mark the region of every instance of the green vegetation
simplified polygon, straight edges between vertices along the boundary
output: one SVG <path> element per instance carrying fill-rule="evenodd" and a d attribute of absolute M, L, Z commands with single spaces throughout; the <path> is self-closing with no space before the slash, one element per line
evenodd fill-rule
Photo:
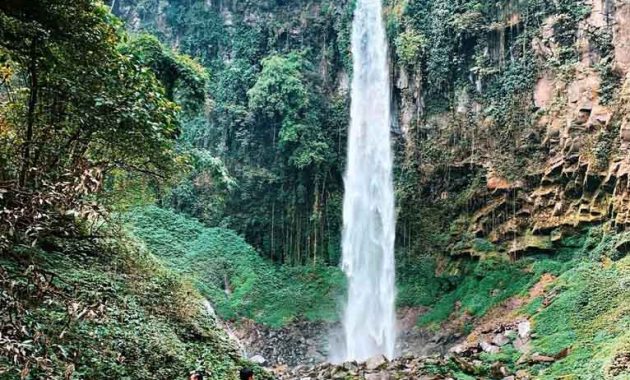
<path fill-rule="evenodd" d="M 205 310 L 203 297 L 191 286 L 190 282 L 165 267 L 133 241 L 118 237 L 107 242 L 93 243 L 80 240 L 50 239 L 45 242 L 46 249 L 18 247 L 0 259 L 0 314 L 3 319 L 0 349 L 0 379 L 87 378 L 136 378 L 169 379 L 182 378 L 192 370 L 205 370 L 210 379 L 235 379 L 240 361 L 237 349 L 217 325 L 215 318 Z"/>
<path fill-rule="evenodd" d="M 273 326 L 278 327 L 298 318 L 314 320 L 333 320 L 337 318 L 337 300 L 342 294 L 344 279 L 338 268 L 319 266 L 277 266 L 261 257 L 255 250 L 240 237 L 230 230 L 206 227 L 194 219 L 166 210 L 154 207 L 133 210 L 127 217 L 134 234 L 144 241 L 148 249 L 165 262 L 167 266 L 194 279 L 196 287 L 213 303 L 220 317 L 227 319 L 248 318 Z"/>
<path fill-rule="evenodd" d="M 626 355 L 630 337 L 628 333 L 630 326 L 628 303 L 630 272 L 630 262 L 627 257 L 618 262 L 605 266 L 600 263 L 582 263 L 559 277 L 550 290 L 551 294 L 556 294 L 550 305 L 534 315 L 536 337 L 533 341 L 533 349 L 544 354 L 555 355 L 565 348 L 571 348 L 571 354 L 565 359 L 554 364 L 543 372 L 545 378 L 553 378 L 580 373 L 589 374 L 593 379 L 622 373 L 611 364 L 617 355 Z"/>
<path fill-rule="evenodd" d="M 625 254 L 621 254 L 629 237 L 628 233 L 609 232 L 605 227 L 594 227 L 559 242 L 554 257 L 521 260 L 515 263 L 497 262 L 486 260 L 465 265 L 452 290 L 436 298 L 429 312 L 421 316 L 418 322 L 422 325 L 436 326 L 465 313 L 478 319 L 510 297 L 520 296 L 526 299 L 530 290 L 541 278 L 544 273 L 558 278 L 546 286 L 544 296 L 535 297 L 518 312 L 531 318 L 533 330 L 530 352 L 554 357 L 569 348 L 568 356 L 549 365 L 537 365 L 533 369 L 538 372 L 539 378 L 554 379 L 572 375 L 583 374 L 579 379 L 623 378 L 617 376 L 625 372 L 623 364 L 615 364 L 615 358 L 627 356 L 627 348 L 630 343 L 628 309 L 630 274 L 630 260 Z M 509 344 L 497 354 L 482 353 L 480 357 L 488 368 L 479 370 L 488 372 L 491 364 L 501 362 L 513 370 L 522 369 L 532 369 L 524 362 L 518 360 L 524 355 Z"/>
<path fill-rule="evenodd" d="M 3 73 L 2 82 L 3 95 L 0 99 L 0 187 L 5 214 L 0 221 L 0 248 L 17 243 L 30 243 L 48 234 L 68 234 L 73 225 L 71 216 L 96 216 L 100 210 L 93 197 L 103 188 L 103 178 L 111 173 L 134 175 L 154 182 L 169 175 L 177 169 L 173 147 L 179 124 L 176 117 L 177 105 L 167 98 L 163 84 L 124 43 L 126 36 L 120 28 L 120 23 L 102 6 L 89 1 L 44 0 L 31 2 L 10 2 L 0 6 L 0 67 Z"/>
<path fill-rule="evenodd" d="M 211 379 L 233 379 L 241 362 L 240 355 L 206 309 L 203 297 L 190 285 L 190 281 L 161 265 L 154 257 L 125 236 L 110 219 L 109 209 L 125 209 L 134 204 L 154 201 L 161 196 L 160 187 L 169 185 L 189 155 L 176 149 L 176 139 L 185 116 L 204 105 L 207 74 L 195 61 L 173 52 L 148 36 L 130 38 L 104 5 L 90 0 L 3 1 L 0 5 L 0 292 L 0 379 L 154 378 L 171 379 L 185 376 L 190 370 L 204 370 Z"/>
<path fill-rule="evenodd" d="M 527 291 L 540 277 L 544 271 L 527 272 L 530 263 L 523 261 L 517 263 L 497 262 L 490 260 L 485 260 L 478 263 L 469 265 L 461 279 L 457 280 L 455 289 L 439 299 L 428 313 L 424 314 L 418 322 L 423 325 L 441 323 L 448 319 L 454 312 L 458 314 L 465 313 L 477 317 L 485 315 L 492 307 L 509 298 Z"/>
<path fill-rule="evenodd" d="M 177 46 L 182 52 L 198 58 L 210 75 L 206 95 L 206 106 L 182 116 L 182 133 L 177 150 L 215 161 L 233 181 L 230 186 L 213 176 L 213 168 L 205 169 L 199 160 L 193 159 L 186 176 L 179 181 L 164 203 L 213 226 L 220 225 L 236 231 L 265 256 L 281 263 L 300 265 L 309 263 L 337 265 L 339 253 L 340 207 L 343 163 L 341 158 L 345 145 L 345 129 L 348 119 L 347 94 L 336 92 L 340 67 L 350 68 L 349 41 L 352 6 L 350 1 L 241 2 L 237 5 L 196 1 L 167 1 L 159 4 L 151 0 L 135 0 L 114 6 L 114 12 L 133 22 L 139 30 L 157 36 L 163 45 Z M 170 67 L 179 67 L 178 62 L 167 55 L 154 53 L 158 44 L 148 36 L 133 45 L 158 73 L 171 74 Z M 188 86 L 185 76 L 181 81 Z"/>
<path fill-rule="evenodd" d="M 232 379 L 240 358 L 207 309 L 209 300 L 219 317 L 236 321 L 244 317 L 276 328 L 299 319 L 335 321 L 345 281 L 339 269 L 344 157 L 349 111 L 348 83 L 352 74 L 350 36 L 354 0 L 236 1 L 130 0 L 105 3 L 90 0 L 0 1 L 0 379 L 81 378 L 180 378 L 193 368 L 205 369 L 211 379 Z M 612 122 L 597 121 L 583 138 L 589 150 L 589 173 L 606 173 L 619 148 L 621 73 L 616 66 L 612 22 L 600 27 L 583 25 L 592 12 L 587 1 L 501 0 L 386 0 L 386 27 L 393 51 L 393 96 L 401 125 L 395 124 L 398 307 L 430 307 L 417 323 L 434 330 L 449 320 L 461 320 L 464 333 L 474 332 L 475 323 L 514 296 L 530 301 L 514 311 L 532 320 L 531 352 L 558 357 L 552 364 L 526 363 L 512 341 L 498 354 L 482 353 L 477 375 L 488 375 L 497 361 L 512 370 L 527 369 L 543 378 L 625 378 L 629 348 L 630 234 L 606 223 L 583 230 L 560 227 L 541 239 L 538 249 L 510 250 L 507 235 L 535 239 L 529 195 L 542 180 L 540 165 L 558 153 L 547 136 L 558 98 L 547 110 L 532 102 L 531 92 L 541 76 L 554 77 L 554 92 L 584 73 L 584 45 L 588 45 L 589 75 L 600 81 L 599 102 L 613 111 Z M 570 179 L 597 188 L 597 193 L 616 202 L 623 192 L 621 184 L 600 186 L 592 177 Z M 547 273 L 543 295 L 528 295 Z M 450 369 L 461 379 L 472 378 L 454 362 Z"/>

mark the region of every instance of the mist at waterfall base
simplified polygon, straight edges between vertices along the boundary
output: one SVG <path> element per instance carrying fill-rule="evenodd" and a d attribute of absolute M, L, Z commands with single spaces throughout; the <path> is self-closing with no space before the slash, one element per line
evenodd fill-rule
<path fill-rule="evenodd" d="M 349 133 L 343 214 L 342 267 L 348 279 L 348 292 L 342 320 L 343 330 L 338 339 L 332 339 L 329 361 L 338 362 L 354 360 L 361 361 L 379 355 L 394 358 L 396 333 L 395 322 L 395 275 L 394 250 L 395 228 L 394 193 L 392 177 L 392 157 L 390 139 L 390 90 L 387 47 L 380 0 L 358 0 L 354 16 L 352 41 L 353 65 L 351 124 Z"/>

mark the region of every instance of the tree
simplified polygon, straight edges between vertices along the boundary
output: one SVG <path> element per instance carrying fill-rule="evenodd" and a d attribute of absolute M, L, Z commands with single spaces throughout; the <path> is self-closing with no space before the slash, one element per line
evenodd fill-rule
<path fill-rule="evenodd" d="M 16 240 L 51 233 L 68 232 L 68 225 L 60 222 L 98 207 L 90 196 L 101 191 L 103 178 L 116 169 L 157 178 L 166 178 L 173 169 L 173 140 L 178 132 L 177 105 L 169 100 L 162 84 L 138 56 L 120 47 L 124 36 L 119 23 L 104 6 L 91 0 L 46 0 L 16 1 L 0 3 L 0 62 L 4 75 L 0 88 L 5 95 L 0 98 L 0 118 L 3 131 L 0 135 L 0 191 L 5 215 L 0 219 L 0 235 L 11 236 Z"/>
<path fill-rule="evenodd" d="M 256 116 L 261 128 L 271 127 L 274 145 L 278 136 L 279 147 L 288 153 L 288 161 L 290 165 L 298 169 L 321 165 L 332 155 L 321 128 L 320 108 L 313 84 L 308 82 L 305 73 L 311 68 L 300 54 L 294 52 L 284 56 L 274 55 L 263 60 L 263 68 L 253 88 L 248 91 L 250 109 Z"/>

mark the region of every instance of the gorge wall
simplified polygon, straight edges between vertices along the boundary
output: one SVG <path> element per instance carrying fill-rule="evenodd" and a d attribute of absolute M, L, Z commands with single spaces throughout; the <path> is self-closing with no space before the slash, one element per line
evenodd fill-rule
<path fill-rule="evenodd" d="M 502 1 L 490 5 L 479 1 L 427 1 L 387 0 L 385 14 L 391 50 L 397 161 L 398 247 L 407 254 L 448 253 L 465 257 L 500 256 L 514 259 L 530 252 L 540 253 L 550 249 L 556 241 L 582 226 L 605 222 L 620 230 L 628 223 L 628 148 L 630 129 L 627 118 L 629 55 L 625 40 L 630 30 L 630 8 L 623 1 Z M 234 228 L 268 256 L 282 262 L 338 262 L 341 193 L 348 108 L 348 84 L 351 73 L 349 43 L 351 2 L 309 1 L 290 2 L 166 1 L 117 1 L 112 8 L 136 31 L 150 31 L 172 46 L 201 60 L 213 77 L 204 114 L 191 117 L 185 131 L 194 145 L 221 159 L 238 186 L 228 191 L 202 170 L 174 194 L 172 204 L 206 221 Z M 288 128 L 287 114 L 294 111 L 260 112 L 252 103 L 252 89 L 265 71 L 260 63 L 265 57 L 284 56 L 301 52 L 296 74 L 310 97 L 297 122 L 307 128 Z M 262 139 L 269 144 L 252 144 L 253 139 Z M 266 89 L 283 93 L 282 87 Z"/>
<path fill-rule="evenodd" d="M 628 135 L 627 130 L 627 59 L 623 41 L 628 32 L 627 3 L 611 1 L 536 3 L 512 1 L 504 4 L 492 23 L 480 23 L 483 14 L 472 10 L 452 15 L 452 28 L 460 28 L 461 48 L 473 54 L 451 55 L 452 65 L 463 62 L 459 77 L 455 76 L 447 102 L 436 106 L 431 94 L 431 72 L 402 66 L 396 72 L 397 86 L 400 96 L 400 120 L 405 139 L 405 161 L 419 172 L 420 191 L 437 203 L 455 203 L 460 205 L 450 229 L 449 251 L 454 255 L 481 256 L 499 253 L 515 259 L 528 252 L 538 253 L 552 249 L 554 243 L 581 226 L 606 222 L 620 230 L 627 224 Z M 433 46 L 429 45 L 427 53 L 430 65 Z M 413 29 L 408 27 L 404 33 L 415 35 Z M 472 178 L 464 178 L 471 172 L 478 173 Z"/>

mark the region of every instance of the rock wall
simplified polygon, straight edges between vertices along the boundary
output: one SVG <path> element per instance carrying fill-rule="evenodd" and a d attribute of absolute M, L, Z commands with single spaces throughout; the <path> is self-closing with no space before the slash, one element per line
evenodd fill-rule
<path fill-rule="evenodd" d="M 576 228 L 595 223 L 608 223 L 621 230 L 630 224 L 629 184 L 630 172 L 630 121 L 628 117 L 630 88 L 630 4 L 624 1 L 591 0 L 584 3 L 591 12 L 581 17 L 571 32 L 576 37 L 572 45 L 561 44 L 564 16 L 549 14 L 528 40 L 527 50 L 537 78 L 527 91 L 517 94 L 518 101 L 510 106 L 520 120 L 496 120 L 490 108 L 495 106 L 483 93 L 484 84 L 473 76 L 475 68 L 471 69 L 469 88 L 475 86 L 480 92 L 471 97 L 471 90 L 455 91 L 448 110 L 432 113 L 424 109 L 426 95 L 419 83 L 420 75 L 403 68 L 396 68 L 395 92 L 400 103 L 398 117 L 404 135 L 406 160 L 419 160 L 418 175 L 425 202 L 439 202 L 443 199 L 453 199 L 466 191 L 470 192 L 466 206 L 457 210 L 454 217 L 463 228 L 451 229 L 450 254 L 477 257 L 497 253 L 515 258 L 527 253 L 551 250 L 555 242 Z M 454 177 L 479 173 L 481 186 L 458 189 L 443 185 L 445 172 Z M 510 129 L 512 123 L 519 125 L 511 141 L 498 141 L 494 131 Z M 506 30 L 519 24 L 520 16 L 517 10 L 499 27 Z M 572 61 L 555 64 L 568 48 L 575 49 L 578 57 Z M 446 153 L 439 161 L 427 157 L 427 145 Z M 490 249 L 480 250 L 473 244 L 480 239 L 490 243 Z M 498 62 L 496 70 L 503 70 Z"/>

